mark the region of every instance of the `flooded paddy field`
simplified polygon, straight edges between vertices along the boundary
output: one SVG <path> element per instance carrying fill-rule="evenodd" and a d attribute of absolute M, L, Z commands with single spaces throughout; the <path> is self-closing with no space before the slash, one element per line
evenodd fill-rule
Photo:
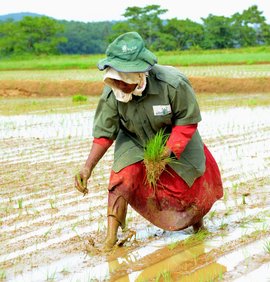
<path fill-rule="evenodd" d="M 76 108 L 61 105 L 55 112 L 44 109 L 27 112 L 19 115 L 14 112 L 1 115 L 0 134 L 0 281 L 157 281 L 270 281 L 270 148 L 269 144 L 270 130 L 270 94 L 218 95 L 211 94 L 198 97 L 202 112 L 202 121 L 198 126 L 204 141 L 215 157 L 220 167 L 224 184 L 224 197 L 215 204 L 205 218 L 206 231 L 194 235 L 191 228 L 176 232 L 167 232 L 155 227 L 129 208 L 127 219 L 128 229 L 120 234 L 120 239 L 130 238 L 120 247 L 116 247 L 111 253 L 105 254 L 100 251 L 106 232 L 107 185 L 113 157 L 113 145 L 95 169 L 93 177 L 89 185 L 89 194 L 84 197 L 74 188 L 73 177 L 83 164 L 88 154 L 91 143 L 91 130 L 96 100 L 91 100 L 91 108 L 87 103 Z M 4 113 L 3 105 L 16 104 L 17 99 L 10 100 L 3 98 L 1 109 Z"/>

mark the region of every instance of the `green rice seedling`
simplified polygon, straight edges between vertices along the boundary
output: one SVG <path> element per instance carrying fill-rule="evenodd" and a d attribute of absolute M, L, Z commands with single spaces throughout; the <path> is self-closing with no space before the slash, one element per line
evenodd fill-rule
<path fill-rule="evenodd" d="M 244 205 L 248 204 L 246 202 L 246 197 L 250 195 L 249 193 L 243 193 L 242 196 L 242 204 Z"/>
<path fill-rule="evenodd" d="M 171 274 L 169 270 L 165 270 L 161 271 L 158 275 L 155 280 L 157 282 L 162 281 L 167 282 L 171 281 Z"/>
<path fill-rule="evenodd" d="M 72 97 L 72 102 L 85 102 L 89 99 L 85 96 L 80 94 L 77 94 Z"/>
<path fill-rule="evenodd" d="M 228 226 L 230 224 L 222 222 L 220 225 L 219 229 L 221 230 L 225 230 Z"/>
<path fill-rule="evenodd" d="M 55 209 L 56 208 L 55 203 L 55 199 L 50 198 L 49 201 L 51 209 Z"/>
<path fill-rule="evenodd" d="M 46 281 L 55 281 L 56 277 L 56 270 L 51 273 L 47 272 L 47 276 Z"/>
<path fill-rule="evenodd" d="M 264 223 L 263 223 L 262 227 L 261 232 L 266 233 L 268 232 L 269 228 L 270 228 L 268 224 Z"/>
<path fill-rule="evenodd" d="M 6 278 L 6 274 L 5 270 L 1 269 L 0 270 L 0 280 L 5 280 Z"/>
<path fill-rule="evenodd" d="M 235 183 L 232 185 L 233 193 L 236 194 L 239 187 L 240 186 L 236 183 Z"/>
<path fill-rule="evenodd" d="M 67 267 L 63 267 L 63 268 L 60 272 L 61 274 L 66 275 L 70 274 L 71 272 Z"/>
<path fill-rule="evenodd" d="M 208 214 L 209 221 L 210 219 L 212 221 L 216 215 L 216 211 L 214 209 L 212 212 L 211 210 Z"/>
<path fill-rule="evenodd" d="M 177 242 L 173 242 L 171 243 L 167 246 L 169 250 L 172 250 L 178 246 L 179 242 L 175 241 Z"/>
<path fill-rule="evenodd" d="M 225 211 L 224 216 L 228 216 L 232 214 L 233 214 L 233 208 L 231 207 L 227 207 L 226 209 L 226 213 Z"/>
<path fill-rule="evenodd" d="M 223 198 L 224 202 L 227 202 L 228 198 L 228 190 L 226 189 L 224 189 L 224 193 Z"/>
<path fill-rule="evenodd" d="M 148 141 L 144 150 L 144 163 L 146 170 L 146 181 L 149 185 L 155 189 L 156 188 L 158 179 L 161 174 L 165 169 L 166 165 L 172 161 L 172 157 L 166 156 L 166 143 L 169 136 L 165 133 L 163 129 L 161 129 L 154 137 Z"/>
<path fill-rule="evenodd" d="M 189 237 L 183 241 L 184 246 L 185 245 L 189 245 L 194 243 L 195 242 L 200 242 L 204 240 L 209 234 L 210 233 L 206 230 L 199 230 L 198 232 Z"/>
<path fill-rule="evenodd" d="M 50 233 L 51 233 L 53 228 L 51 226 L 44 234 L 45 239 Z"/>
<path fill-rule="evenodd" d="M 21 199 L 18 199 L 18 208 L 21 209 L 23 208 L 23 199 L 19 198 Z"/>
<path fill-rule="evenodd" d="M 269 240 L 265 242 L 264 246 L 264 250 L 269 254 L 270 254 L 270 240 Z"/>
<path fill-rule="evenodd" d="M 76 222 L 72 224 L 72 229 L 71 227 L 72 231 L 76 232 L 76 229 L 79 224 L 79 221 Z"/>

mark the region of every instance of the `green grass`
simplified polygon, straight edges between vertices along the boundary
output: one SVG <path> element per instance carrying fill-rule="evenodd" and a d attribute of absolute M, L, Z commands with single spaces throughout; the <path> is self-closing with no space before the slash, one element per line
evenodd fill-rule
<path fill-rule="evenodd" d="M 231 52 L 226 52 L 222 51 L 218 53 L 211 53 L 207 52 L 198 54 L 194 53 L 169 54 L 162 55 L 158 57 L 160 65 L 161 64 L 171 65 L 175 66 L 179 65 L 184 66 L 207 65 L 216 65 L 239 64 L 256 64 L 261 63 L 270 62 L 270 52 L 269 49 L 267 53 L 266 51 L 260 52 L 241 52 L 237 53 Z"/>
<path fill-rule="evenodd" d="M 179 66 L 204 65 L 238 64 L 247 64 L 270 63 L 270 46 L 265 46 L 263 47 L 246 48 L 236 49 L 212 50 L 186 51 L 172 52 L 156 52 L 157 57 L 160 64 Z M 57 55 L 33 57 L 35 56 L 19 57 L 1 58 L 0 65 L 0 70 L 32 70 L 30 69 L 44 70 L 83 69 L 96 68 L 98 61 L 106 56 L 103 53 L 98 55 Z"/>
<path fill-rule="evenodd" d="M 42 69 L 49 70 L 74 69 L 80 69 L 95 68 L 98 60 L 105 57 L 105 55 L 52 55 L 50 56 L 33 56 L 21 57 L 1 58 L 0 65 L 0 70 L 12 70 L 17 69 L 26 70 L 37 69 L 44 70 Z"/>
<path fill-rule="evenodd" d="M 85 96 L 80 94 L 76 94 L 78 95 L 74 95 L 72 98 L 72 101 L 76 103 L 85 102 L 87 102 L 88 99 L 89 98 Z"/>

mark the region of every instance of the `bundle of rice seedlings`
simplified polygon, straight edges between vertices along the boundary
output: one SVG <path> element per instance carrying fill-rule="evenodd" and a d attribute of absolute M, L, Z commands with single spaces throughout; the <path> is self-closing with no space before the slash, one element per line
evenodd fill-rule
<path fill-rule="evenodd" d="M 144 164 L 146 168 L 146 181 L 149 185 L 155 189 L 156 188 L 158 179 L 161 174 L 165 169 L 166 165 L 173 159 L 166 155 L 167 148 L 165 147 L 169 135 L 164 133 L 164 129 L 162 129 L 153 137 L 155 138 L 150 139 L 146 145 L 144 151 Z"/>

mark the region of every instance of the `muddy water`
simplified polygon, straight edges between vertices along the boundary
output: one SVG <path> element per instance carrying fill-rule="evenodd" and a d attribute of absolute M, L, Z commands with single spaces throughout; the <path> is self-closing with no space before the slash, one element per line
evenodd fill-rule
<path fill-rule="evenodd" d="M 57 114 L 42 114 L 0 117 L 0 213 L 1 217 L 0 242 L 0 280 L 13 281 L 219 281 L 254 281 L 254 277 L 260 277 L 261 281 L 268 281 L 270 277 L 269 231 L 270 217 L 270 165 L 270 148 L 269 144 L 270 128 L 270 107 L 242 108 L 213 109 L 202 113 L 203 120 L 198 127 L 205 141 L 221 168 L 225 191 L 224 198 L 215 204 L 205 219 L 208 233 L 193 234 L 191 228 L 178 232 L 165 232 L 149 223 L 132 210 L 128 210 L 128 231 L 120 234 L 120 239 L 125 238 L 131 230 L 137 233 L 122 246 L 115 248 L 112 253 L 106 254 L 100 252 L 106 229 L 106 189 L 113 156 L 113 146 L 106 154 L 96 168 L 89 186 L 90 192 L 85 198 L 75 191 L 73 184 L 73 175 L 81 167 L 89 151 L 93 112 L 88 112 Z"/>

